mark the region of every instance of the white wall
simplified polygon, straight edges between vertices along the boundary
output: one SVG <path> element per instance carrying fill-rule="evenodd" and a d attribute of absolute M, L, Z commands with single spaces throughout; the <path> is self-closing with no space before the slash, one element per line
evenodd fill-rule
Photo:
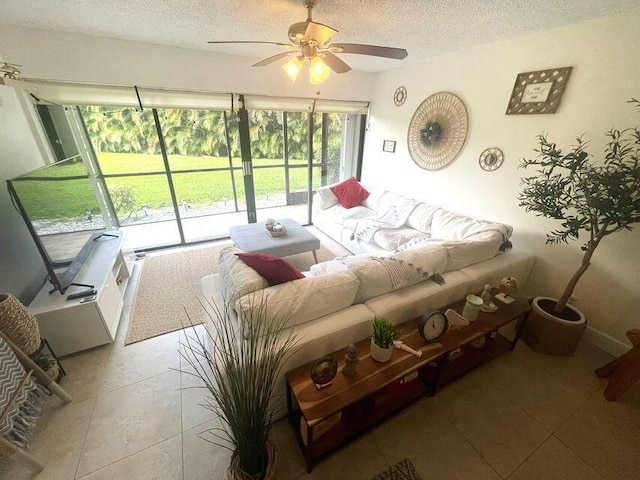
<path fill-rule="evenodd" d="M 50 154 L 33 119 L 33 108 L 24 92 L 14 88 L 0 85 L 0 272 L 0 292 L 12 293 L 25 303 L 29 302 L 45 282 L 46 272 L 44 262 L 39 254 L 23 220 L 13 206 L 8 191 L 6 181 L 43 165 Z"/>
<path fill-rule="evenodd" d="M 430 61 L 380 74 L 376 85 L 366 146 L 363 179 L 374 184 L 383 180 L 385 186 L 468 215 L 500 221 L 514 225 L 514 244 L 538 255 L 538 261 L 527 289 L 530 294 L 559 296 L 569 277 L 578 266 L 581 255 L 580 244 L 549 246 L 544 244 L 544 234 L 554 228 L 555 223 L 526 213 L 516 202 L 523 171 L 517 169 L 519 158 L 534 156 L 535 136 L 548 131 L 549 138 L 561 145 L 570 146 L 577 135 L 584 133 L 591 141 L 590 152 L 602 159 L 605 132 L 613 126 L 621 128 L 640 125 L 640 109 L 624 102 L 632 97 L 640 98 L 640 8 L 624 15 L 603 18 L 509 41 L 498 42 L 434 58 Z M 631 232 L 623 232 L 606 238 L 595 253 L 591 266 L 576 289 L 577 306 L 587 314 L 591 326 L 620 341 L 626 342 L 625 331 L 637 327 L 640 316 L 640 224 Z M 425 171 L 413 163 L 408 152 L 406 139 L 409 122 L 418 105 L 430 95 L 440 91 L 450 91 L 461 97 L 467 106 L 469 117 L 469 131 L 466 144 L 459 158 L 440 171 Z M 548 115 L 504 115 L 517 73 L 573 65 L 573 71 L 557 114 Z M 500 147 L 506 158 L 501 169 L 491 173 L 480 170 L 478 156 L 486 147 Z M 394 90 L 402 84 L 408 89 L 408 99 L 401 108 L 393 104 Z M 396 154 L 381 152 L 384 139 L 397 140 Z"/>
<path fill-rule="evenodd" d="M 351 71 L 342 75 L 333 74 L 319 87 L 320 94 L 316 95 L 317 87 L 309 86 L 307 73 L 302 71 L 296 83 L 291 82 L 280 66 L 280 61 L 265 67 L 250 67 L 257 59 L 219 54 L 202 50 L 192 50 L 93 36 L 49 31 L 0 24 L 0 53 L 7 61 L 20 64 L 24 77 L 53 80 L 121 85 L 132 85 L 178 89 L 296 97 L 306 97 L 346 100 L 369 100 L 373 91 L 374 74 Z"/>

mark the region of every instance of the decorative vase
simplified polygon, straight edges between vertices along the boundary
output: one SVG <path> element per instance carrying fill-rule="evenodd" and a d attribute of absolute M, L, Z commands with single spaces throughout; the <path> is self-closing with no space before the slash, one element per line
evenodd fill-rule
<path fill-rule="evenodd" d="M 267 469 L 263 477 L 259 477 L 261 480 L 273 480 L 275 479 L 278 456 L 277 455 L 277 451 L 275 446 L 272 441 L 267 441 L 266 446 L 268 454 L 268 462 Z M 247 475 L 239 468 L 239 460 L 237 450 L 232 453 L 232 455 L 230 464 L 227 470 L 227 480 L 254 480 L 254 478 Z"/>
<path fill-rule="evenodd" d="M 586 317 L 574 307 L 567 305 L 561 317 L 553 311 L 557 299 L 546 297 L 535 297 L 532 303 L 532 308 L 523 329 L 522 338 L 534 351 L 558 355 L 573 355 L 583 335 L 587 325 Z"/>
<path fill-rule="evenodd" d="M 389 361 L 391 358 L 393 350 L 393 345 L 388 348 L 383 348 L 375 344 L 373 340 L 371 340 L 370 355 L 373 359 L 379 362 L 383 363 Z"/>
<path fill-rule="evenodd" d="M 40 345 L 40 334 L 38 324 L 35 316 L 12 294 L 0 293 L 0 330 L 19 348 L 26 354 L 29 355 L 36 351 Z"/>

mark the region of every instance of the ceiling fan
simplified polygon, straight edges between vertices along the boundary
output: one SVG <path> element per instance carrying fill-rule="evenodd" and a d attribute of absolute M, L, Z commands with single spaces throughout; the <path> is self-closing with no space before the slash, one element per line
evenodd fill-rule
<path fill-rule="evenodd" d="M 4 78 L 14 79 L 22 72 L 16 67 L 21 67 L 22 65 L 7 63 L 9 62 L 3 62 L 0 66 L 0 73 L 4 74 Z"/>
<path fill-rule="evenodd" d="M 325 80 L 331 71 L 339 74 L 348 72 L 352 68 L 334 54 L 342 53 L 359 54 L 402 60 L 408 56 L 405 49 L 373 45 L 346 43 L 327 43 L 338 31 L 328 26 L 312 21 L 312 11 L 318 0 L 304 0 L 304 5 L 308 12 L 307 20 L 303 22 L 298 22 L 291 25 L 288 30 L 289 43 L 265 41 L 209 41 L 210 44 L 272 44 L 289 50 L 269 57 L 253 65 L 255 67 L 264 66 L 291 55 L 296 55 L 282 67 L 294 82 L 305 61 L 309 63 L 311 83 L 318 84 Z"/>

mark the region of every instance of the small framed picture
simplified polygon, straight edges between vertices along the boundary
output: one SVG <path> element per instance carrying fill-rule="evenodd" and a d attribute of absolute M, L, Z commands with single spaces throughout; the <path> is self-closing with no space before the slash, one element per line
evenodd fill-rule
<path fill-rule="evenodd" d="M 384 152 L 395 153 L 396 143 L 396 141 L 392 140 L 384 140 L 383 143 L 383 150 Z"/>

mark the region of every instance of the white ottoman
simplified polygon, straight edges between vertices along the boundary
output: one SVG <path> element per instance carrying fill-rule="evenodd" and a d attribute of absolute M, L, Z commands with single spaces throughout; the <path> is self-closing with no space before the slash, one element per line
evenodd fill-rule
<path fill-rule="evenodd" d="M 273 237 L 268 234 L 263 223 L 256 223 L 244 225 L 234 226 L 230 228 L 230 236 L 236 246 L 246 252 L 253 253 L 265 253 L 281 257 L 293 255 L 306 252 L 312 252 L 315 262 L 318 262 L 316 251 L 320 248 L 320 240 L 308 231 L 293 219 L 285 219 L 278 221 L 286 227 L 287 231 L 286 235 L 279 237 Z"/>

